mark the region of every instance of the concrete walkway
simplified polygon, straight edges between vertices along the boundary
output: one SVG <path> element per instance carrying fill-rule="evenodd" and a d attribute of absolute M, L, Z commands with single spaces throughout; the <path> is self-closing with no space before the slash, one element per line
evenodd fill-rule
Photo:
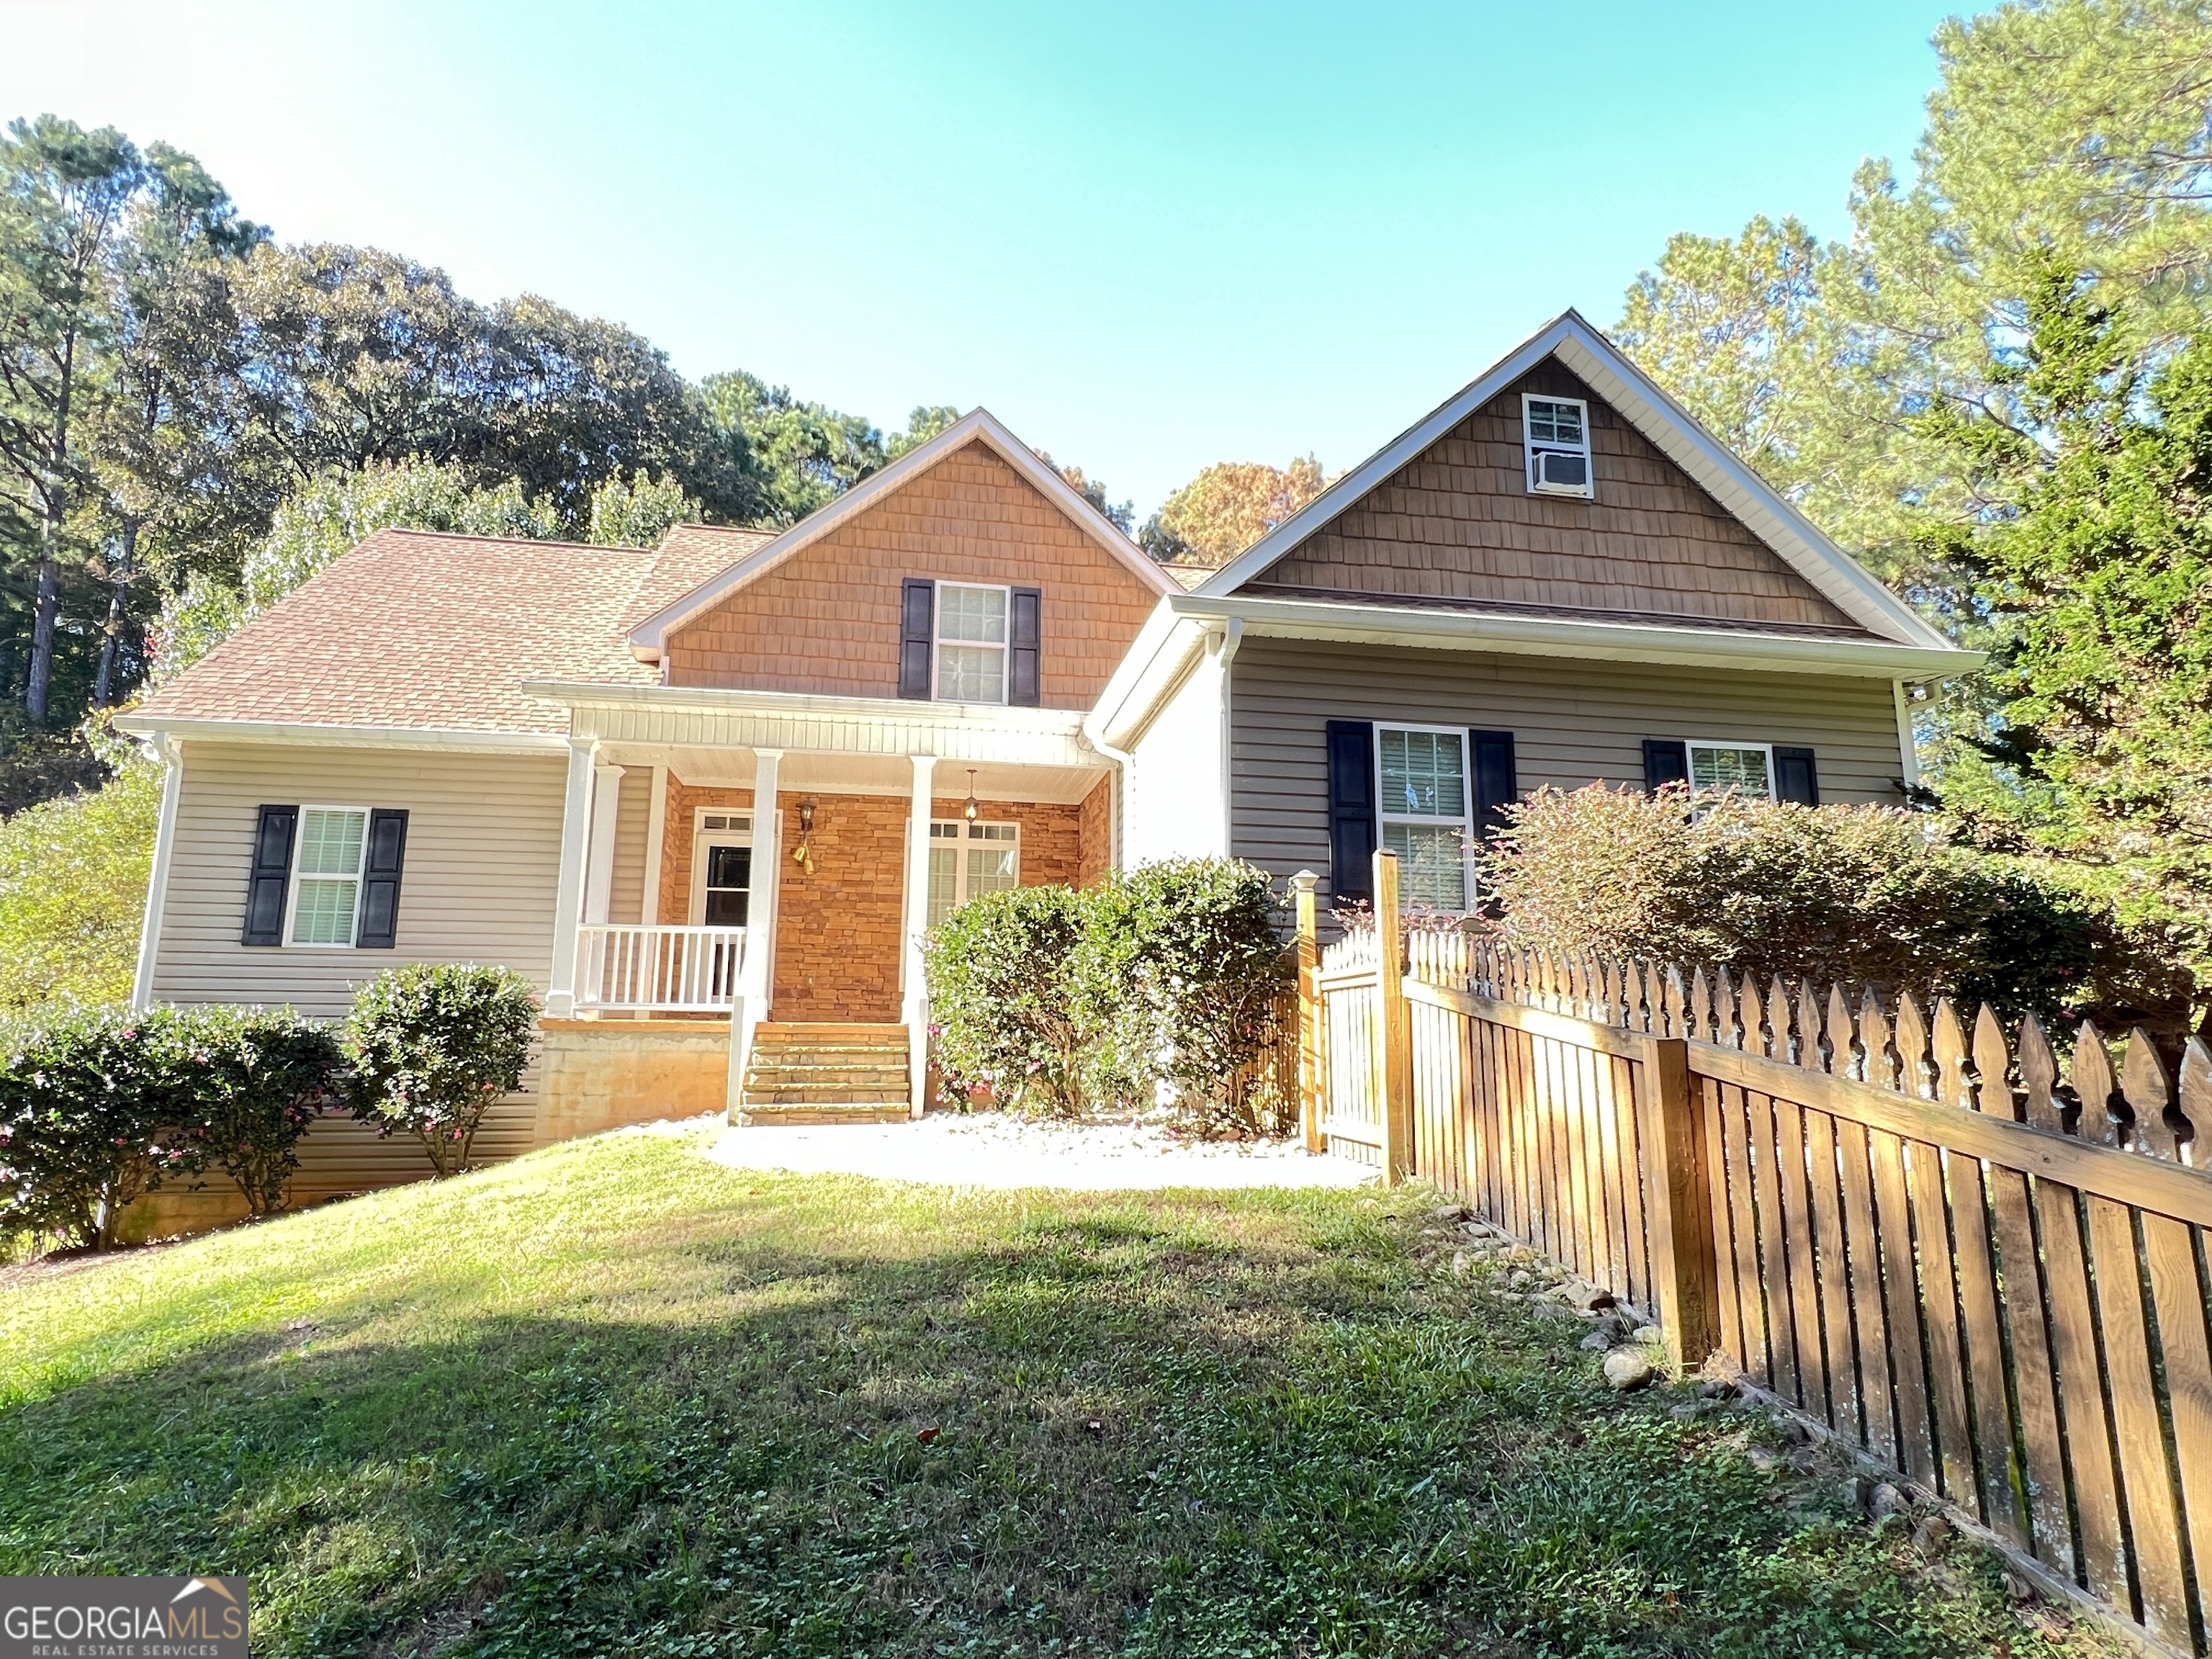
<path fill-rule="evenodd" d="M 726 1127 L 713 1142 L 706 1156 L 732 1168 L 803 1173 L 840 1173 L 940 1185 L 995 1188 L 1048 1188 L 1076 1190 L 1355 1187 L 1375 1181 L 1376 1170 L 1339 1157 L 1308 1155 L 1300 1146 L 1276 1141 L 1249 1145 L 1179 1142 L 1145 1122 L 1045 1123 L 996 1115 L 946 1113 L 900 1124 Z"/>

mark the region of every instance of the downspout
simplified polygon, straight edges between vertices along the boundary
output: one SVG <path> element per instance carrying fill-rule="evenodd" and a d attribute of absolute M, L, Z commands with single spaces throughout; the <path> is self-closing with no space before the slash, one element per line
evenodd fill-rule
<path fill-rule="evenodd" d="M 1124 869 L 1124 833 L 1123 818 L 1129 778 L 1135 760 L 1132 753 L 1113 746 L 1079 727 L 1078 740 L 1112 763 L 1117 769 L 1113 778 L 1113 809 L 1109 816 L 1109 869 L 1119 873 Z"/>
<path fill-rule="evenodd" d="M 1232 615 L 1225 620 L 1217 650 L 1220 682 L 1219 700 L 1219 793 L 1222 833 L 1221 853 L 1224 859 L 1233 857 L 1233 771 L 1231 745 L 1231 665 L 1241 646 L 1243 630 L 1243 618 Z"/>
<path fill-rule="evenodd" d="M 1904 782 L 1909 791 L 1920 784 L 1921 775 L 1906 681 L 1899 679 L 1893 682 L 1893 700 Z"/>

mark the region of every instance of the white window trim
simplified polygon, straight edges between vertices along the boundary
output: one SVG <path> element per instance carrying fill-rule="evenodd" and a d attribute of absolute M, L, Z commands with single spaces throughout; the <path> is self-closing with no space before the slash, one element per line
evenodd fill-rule
<path fill-rule="evenodd" d="M 955 849 L 954 895 L 951 908 L 957 911 L 972 896 L 966 891 L 969 877 L 967 860 L 963 855 L 971 844 L 968 832 L 971 826 L 963 819 L 932 819 L 931 851 L 945 846 Z M 1021 884 L 1022 857 L 1021 824 L 1017 819 L 978 818 L 975 827 L 989 826 L 1014 831 L 1011 842 L 997 837 L 974 844 L 1001 848 L 1011 846 L 1014 854 L 1014 878 L 1017 887 Z M 958 832 L 955 836 L 939 837 L 933 832 L 940 828 L 953 829 Z M 928 909 L 928 895 L 925 890 L 923 908 L 926 921 Z"/>
<path fill-rule="evenodd" d="M 945 643 L 942 630 L 944 591 L 948 587 L 999 592 L 1003 597 L 1006 638 L 998 645 L 1002 655 L 1001 694 L 996 703 L 980 706 L 1006 706 L 1011 695 L 1012 611 L 1011 586 L 984 582 L 937 580 L 933 592 L 930 680 L 931 701 L 952 702 L 939 695 L 940 647 Z M 950 644 L 988 647 L 986 641 L 950 641 Z"/>
<path fill-rule="evenodd" d="M 1469 728 L 1394 720 L 1375 721 L 1372 754 L 1376 807 L 1376 839 L 1378 846 L 1384 844 L 1383 828 L 1391 823 L 1429 828 L 1456 823 L 1462 835 L 1463 908 L 1455 914 L 1468 914 L 1474 908 L 1475 884 L 1473 754 Z M 1382 741 L 1385 731 L 1450 736 L 1457 738 L 1462 757 L 1462 811 L 1455 819 L 1449 815 L 1431 816 L 1387 811 L 1383 799 Z"/>
<path fill-rule="evenodd" d="M 1692 795 L 1719 793 L 1710 790 L 1700 790 L 1695 781 L 1694 751 L 1699 749 L 1761 751 L 1765 756 L 1768 784 L 1767 793 L 1763 797 L 1744 797 L 1777 801 L 1778 781 L 1772 744 L 1761 742 L 1706 738 L 1686 738 L 1681 739 L 1685 750 L 1686 781 Z"/>
<path fill-rule="evenodd" d="M 1529 494 L 1568 497 L 1571 499 L 1595 499 L 1595 469 L 1591 449 L 1591 428 L 1588 400 L 1581 398 L 1524 392 L 1522 396 L 1525 483 Z M 1534 402 L 1573 406 L 1580 411 L 1583 437 L 1579 447 L 1548 441 L 1540 443 L 1534 436 L 1530 412 Z M 1574 490 L 1554 486 L 1538 486 L 1535 457 L 1540 449 L 1556 453 L 1580 453 L 1584 461 L 1586 483 L 1581 490 Z"/>
<path fill-rule="evenodd" d="M 349 804 L 306 803 L 300 805 L 295 828 L 293 854 L 289 878 L 283 937 L 286 949 L 329 951 L 356 949 L 374 810 L 367 805 Z M 355 877 L 356 895 L 350 937 L 343 943 L 302 942 L 294 938 L 296 907 L 302 872 L 301 852 L 307 815 L 311 812 L 358 813 L 363 821 L 360 859 Z M 316 879 L 343 879 L 318 874 Z"/>
<path fill-rule="evenodd" d="M 712 845 L 741 846 L 758 849 L 750 823 L 754 815 L 750 809 L 705 806 L 695 810 L 690 872 L 691 890 L 686 916 L 690 926 L 704 925 L 707 864 L 705 850 Z M 743 817 L 748 820 L 748 829 L 706 829 L 703 822 L 708 816 Z M 749 878 L 760 873 L 756 869 L 749 872 Z"/>

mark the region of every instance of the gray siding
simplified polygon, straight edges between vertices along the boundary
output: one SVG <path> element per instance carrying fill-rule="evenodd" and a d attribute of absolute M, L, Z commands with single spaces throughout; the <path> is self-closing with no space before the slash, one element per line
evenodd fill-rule
<path fill-rule="evenodd" d="M 156 1002 L 282 1004 L 320 1018 L 343 1015 L 356 988 L 385 967 L 410 961 L 470 961 L 507 964 L 543 987 L 549 981 L 565 771 L 564 758 L 187 742 L 167 889 L 152 987 Z M 410 812 L 396 951 L 244 947 L 239 941 L 254 823 L 260 804 L 359 805 Z M 357 1123 L 334 1118 L 318 1122 L 303 1144 L 296 1192 L 308 1197 L 421 1178 L 431 1171 L 426 1155 L 410 1138 L 380 1140 Z M 535 1066 L 522 1091 L 495 1106 L 477 1142 L 481 1156 L 502 1158 L 529 1149 L 536 1139 Z"/>
<path fill-rule="evenodd" d="M 287 1004 L 317 1018 L 343 1014 L 356 987 L 384 967 L 409 961 L 471 961 L 507 964 L 543 987 L 549 981 L 565 774 L 562 757 L 430 753 L 391 750 L 189 742 L 184 745 L 184 774 L 152 993 L 157 1002 Z M 410 812 L 396 948 L 392 951 L 246 947 L 239 943 L 252 836 L 260 804 L 357 805 Z"/>
<path fill-rule="evenodd" d="M 1890 681 L 1711 670 L 1520 655 L 1418 650 L 1247 638 L 1233 664 L 1231 696 L 1232 853 L 1283 876 L 1304 868 L 1328 873 L 1325 722 L 1335 718 L 1510 729 L 1516 735 L 1517 780 L 1523 794 L 1545 786 L 1572 789 L 1596 781 L 1642 786 L 1644 738 L 1719 738 L 1813 747 L 1823 801 L 1898 804 L 1902 764 Z"/>
<path fill-rule="evenodd" d="M 614 847 L 611 862 L 608 920 L 618 923 L 644 922 L 643 901 L 648 854 L 648 833 L 653 770 L 649 766 L 624 769 L 620 778 Z"/>

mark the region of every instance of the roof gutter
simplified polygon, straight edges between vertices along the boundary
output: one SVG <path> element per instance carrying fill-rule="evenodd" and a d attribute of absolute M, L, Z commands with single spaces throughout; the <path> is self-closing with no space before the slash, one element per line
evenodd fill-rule
<path fill-rule="evenodd" d="M 1954 647 L 1560 617 L 1505 616 L 1358 601 L 1297 600 L 1248 596 L 1189 594 L 1166 599 L 1163 606 L 1176 617 L 1215 632 L 1235 623 L 1250 635 L 1439 649 L 1582 658 L 1887 679 L 1925 679 L 1971 672 L 1982 666 L 1986 654 Z"/>
<path fill-rule="evenodd" d="M 558 734 L 228 720 L 139 714 L 116 716 L 113 727 L 136 738 L 313 746 L 334 746 L 516 755 L 566 754 L 569 740 Z"/>

